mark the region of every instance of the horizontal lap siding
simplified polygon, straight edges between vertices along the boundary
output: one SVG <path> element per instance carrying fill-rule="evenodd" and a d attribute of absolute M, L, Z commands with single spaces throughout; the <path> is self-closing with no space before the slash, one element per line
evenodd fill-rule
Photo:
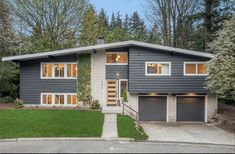
<path fill-rule="evenodd" d="M 40 63 L 43 62 L 76 62 L 76 55 L 71 55 L 67 56 L 56 57 L 53 59 L 47 59 L 33 60 L 21 62 L 20 67 L 20 98 L 23 99 L 24 103 L 27 104 L 40 104 L 40 93 L 44 93 L 42 92 L 49 93 L 76 93 L 76 79 L 40 79 Z"/>
<path fill-rule="evenodd" d="M 116 77 L 117 71 L 119 74 L 119 78 L 122 79 L 128 79 L 128 65 L 106 65 L 106 79 L 116 79 Z"/>
<path fill-rule="evenodd" d="M 207 61 L 208 59 L 197 57 L 190 56 L 179 54 L 172 54 L 169 52 L 159 51 L 142 48 L 132 47 L 129 51 L 129 91 L 133 93 L 148 93 L 152 92 L 163 93 L 189 93 L 187 92 L 204 93 L 208 91 L 204 87 L 206 86 L 205 81 L 205 76 L 184 76 L 184 62 L 191 61 Z M 149 61 L 164 62 L 171 62 L 171 76 L 145 76 L 145 62 Z"/>

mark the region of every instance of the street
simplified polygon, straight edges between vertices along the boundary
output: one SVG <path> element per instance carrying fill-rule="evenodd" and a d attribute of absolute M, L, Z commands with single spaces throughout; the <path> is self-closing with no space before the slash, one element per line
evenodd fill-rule
<path fill-rule="evenodd" d="M 233 146 L 210 145 L 202 144 L 195 144 L 173 143 L 149 142 L 142 142 L 110 141 L 19 141 L 15 142 L 0 142 L 0 153 L 46 153 L 44 152 L 51 153 L 88 153 L 86 152 L 95 153 L 235 153 L 235 147 Z"/>

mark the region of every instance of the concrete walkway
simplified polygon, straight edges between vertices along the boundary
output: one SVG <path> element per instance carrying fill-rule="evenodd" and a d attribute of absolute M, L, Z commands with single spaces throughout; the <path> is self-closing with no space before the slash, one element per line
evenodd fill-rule
<path fill-rule="evenodd" d="M 118 137 L 117 126 L 117 114 L 105 114 L 104 124 L 103 127 L 102 138 L 116 138 Z"/>

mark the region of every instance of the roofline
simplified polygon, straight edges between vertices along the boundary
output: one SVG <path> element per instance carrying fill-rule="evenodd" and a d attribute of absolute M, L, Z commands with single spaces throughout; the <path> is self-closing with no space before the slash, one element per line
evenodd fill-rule
<path fill-rule="evenodd" d="M 98 50 L 114 48 L 118 48 L 132 46 L 137 46 L 155 49 L 159 49 L 161 50 L 168 51 L 172 52 L 173 51 L 184 54 L 202 57 L 208 58 L 212 58 L 213 56 L 212 54 L 208 53 L 201 52 L 190 50 L 172 47 L 165 46 L 153 44 L 130 40 L 130 41 L 117 42 L 111 43 L 99 44 L 97 45 L 87 46 L 75 48 L 58 50 L 54 51 L 45 52 L 29 54 L 13 56 L 5 57 L 2 58 L 2 61 L 26 60 L 42 58 L 45 58 L 49 56 L 58 56 L 71 54 L 76 53 L 80 54 L 81 53 L 88 53 L 94 50 Z"/>

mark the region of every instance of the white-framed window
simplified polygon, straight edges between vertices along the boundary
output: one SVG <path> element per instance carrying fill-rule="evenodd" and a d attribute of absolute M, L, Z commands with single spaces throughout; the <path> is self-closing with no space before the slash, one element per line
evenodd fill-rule
<path fill-rule="evenodd" d="M 127 65 L 128 63 L 128 53 L 126 52 L 106 52 L 106 65 Z"/>
<path fill-rule="evenodd" d="M 128 80 L 126 79 L 120 79 L 119 82 L 119 98 L 122 98 L 125 91 L 127 92 L 128 88 Z"/>
<path fill-rule="evenodd" d="M 76 79 L 77 75 L 77 63 L 72 63 L 56 62 L 50 63 L 52 62 L 42 62 L 41 65 L 41 79 Z"/>
<path fill-rule="evenodd" d="M 145 62 L 145 75 L 148 76 L 170 76 L 171 74 L 171 62 Z"/>
<path fill-rule="evenodd" d="M 208 63 L 205 62 L 184 62 L 184 75 L 187 76 L 203 76 L 207 75 L 207 68 L 206 64 Z"/>
<path fill-rule="evenodd" d="M 77 98 L 77 94 L 75 93 L 41 93 L 41 105 L 49 105 L 54 106 L 52 105 L 59 106 L 69 106 L 76 105 L 78 102 Z"/>

